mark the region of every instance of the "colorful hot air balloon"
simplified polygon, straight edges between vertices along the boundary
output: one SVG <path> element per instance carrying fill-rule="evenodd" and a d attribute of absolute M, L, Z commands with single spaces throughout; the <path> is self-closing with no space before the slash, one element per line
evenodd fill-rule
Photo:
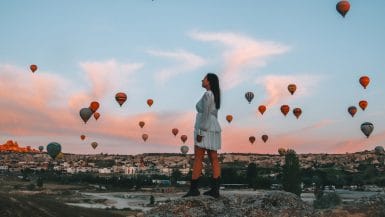
<path fill-rule="evenodd" d="M 363 110 L 365 110 L 368 104 L 368 102 L 364 100 L 361 100 L 359 103 L 360 108 Z"/>
<path fill-rule="evenodd" d="M 57 160 L 59 160 L 63 159 L 64 155 L 61 151 L 56 157 Z"/>
<path fill-rule="evenodd" d="M 97 111 L 100 105 L 97 101 L 92 101 L 94 102 L 91 102 L 89 107 L 93 113 Z"/>
<path fill-rule="evenodd" d="M 259 112 L 263 115 L 266 110 L 266 106 L 264 105 L 260 105 L 258 108 Z"/>
<path fill-rule="evenodd" d="M 287 105 L 282 105 L 280 109 L 281 111 L 284 115 L 285 117 L 287 115 L 290 109 L 291 108 Z"/>
<path fill-rule="evenodd" d="M 173 128 L 172 130 L 172 134 L 175 136 L 178 134 L 179 130 L 177 128 Z"/>
<path fill-rule="evenodd" d="M 279 155 L 282 156 L 286 154 L 287 150 L 284 148 L 279 148 L 278 151 Z"/>
<path fill-rule="evenodd" d="M 98 120 L 100 116 L 100 113 L 96 112 L 95 112 L 93 116 L 94 116 L 95 120 Z"/>
<path fill-rule="evenodd" d="M 353 117 L 354 117 L 355 113 L 356 115 L 357 109 L 355 106 L 350 106 L 348 109 L 349 114 Z"/>
<path fill-rule="evenodd" d="M 44 148 L 44 146 L 39 146 L 38 148 L 40 152 L 42 152 Z"/>
<path fill-rule="evenodd" d="M 250 104 L 254 97 L 254 94 L 251 92 L 247 92 L 245 95 L 245 97 L 249 103 Z"/>
<path fill-rule="evenodd" d="M 364 88 L 365 90 L 366 88 L 370 82 L 370 78 L 367 76 L 362 76 L 361 78 L 360 76 L 359 82 Z"/>
<path fill-rule="evenodd" d="M 127 99 L 127 95 L 125 93 L 121 92 L 120 92 L 116 94 L 115 97 L 116 100 L 121 107 Z"/>
<path fill-rule="evenodd" d="M 374 150 L 377 156 L 378 155 L 384 155 L 385 153 L 385 151 L 383 147 L 381 146 L 376 146 Z"/>
<path fill-rule="evenodd" d="M 345 16 L 349 10 L 350 8 L 350 3 L 346 0 L 341 0 L 343 1 L 339 1 L 336 6 L 336 9 L 344 18 Z"/>
<path fill-rule="evenodd" d="M 139 124 L 140 127 L 143 128 L 145 124 L 145 122 L 144 121 L 140 121 Z"/>
<path fill-rule="evenodd" d="M 142 138 L 145 142 L 147 140 L 149 136 L 147 135 L 149 134 L 142 134 Z"/>
<path fill-rule="evenodd" d="M 230 122 L 233 120 L 233 116 L 232 115 L 228 115 L 227 114 L 226 119 L 228 122 L 228 123 L 232 123 Z"/>
<path fill-rule="evenodd" d="M 84 135 L 82 135 L 80 136 L 81 140 L 83 140 L 87 137 Z"/>
<path fill-rule="evenodd" d="M 361 126 L 361 130 L 368 139 L 369 137 L 372 132 L 374 128 L 374 125 L 373 124 L 369 122 L 364 122 L 366 123 L 362 123 Z"/>
<path fill-rule="evenodd" d="M 93 149 L 96 149 L 98 145 L 98 143 L 96 142 L 92 142 L 91 145 Z"/>
<path fill-rule="evenodd" d="M 183 143 L 185 143 L 186 142 L 188 137 L 185 135 L 181 135 L 181 137 L 180 137 Z"/>
<path fill-rule="evenodd" d="M 188 153 L 189 149 L 189 147 L 184 145 L 183 146 L 182 145 L 180 149 L 182 154 L 184 154 Z"/>
<path fill-rule="evenodd" d="M 87 123 L 87 122 L 92 115 L 93 113 L 91 109 L 89 108 L 82 108 L 80 111 L 80 116 L 85 123 Z"/>
<path fill-rule="evenodd" d="M 30 69 L 32 72 L 33 73 L 38 69 L 37 65 L 33 64 L 31 66 L 30 64 Z"/>
<path fill-rule="evenodd" d="M 302 112 L 301 108 L 294 108 L 293 111 L 293 113 L 297 119 L 299 118 L 302 113 Z"/>
<path fill-rule="evenodd" d="M 296 88 L 297 88 L 295 84 L 289 84 L 288 86 L 288 90 L 291 94 L 292 96 L 296 90 Z"/>
<path fill-rule="evenodd" d="M 261 139 L 262 139 L 265 144 L 268 139 L 268 135 L 262 135 Z"/>
<path fill-rule="evenodd" d="M 55 159 L 61 151 L 61 145 L 59 143 L 55 142 L 52 142 L 48 144 L 46 148 L 47 151 L 49 156 L 51 156 L 52 159 Z"/>
<path fill-rule="evenodd" d="M 256 138 L 254 136 L 250 136 L 249 139 L 250 143 L 253 144 L 254 143 Z"/>
<path fill-rule="evenodd" d="M 147 102 L 148 106 L 151 107 L 154 101 L 152 100 L 154 99 L 148 99 Z"/>

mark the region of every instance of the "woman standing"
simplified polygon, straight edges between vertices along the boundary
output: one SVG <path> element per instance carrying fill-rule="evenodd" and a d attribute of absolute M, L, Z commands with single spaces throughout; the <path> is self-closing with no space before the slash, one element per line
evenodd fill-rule
<path fill-rule="evenodd" d="M 221 147 L 221 128 L 217 119 L 218 110 L 220 109 L 220 92 L 219 81 L 217 75 L 209 72 L 202 81 L 202 87 L 206 89 L 206 91 L 196 105 L 197 112 L 194 129 L 194 162 L 190 189 L 187 194 L 182 197 L 196 196 L 200 195 L 198 188 L 198 181 L 201 175 L 203 166 L 202 162 L 206 151 L 207 152 L 212 166 L 213 174 L 211 185 L 211 189 L 203 194 L 218 198 L 219 196 L 220 175 L 221 171 L 218 159 L 217 149 L 218 151 Z"/>

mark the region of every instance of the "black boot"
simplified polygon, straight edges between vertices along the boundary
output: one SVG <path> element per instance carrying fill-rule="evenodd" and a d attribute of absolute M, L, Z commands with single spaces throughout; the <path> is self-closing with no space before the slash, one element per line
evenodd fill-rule
<path fill-rule="evenodd" d="M 204 195 L 211 196 L 215 198 L 217 198 L 221 195 L 219 195 L 220 182 L 220 177 L 216 178 L 212 178 L 211 185 L 211 189 L 203 193 Z"/>
<path fill-rule="evenodd" d="M 198 183 L 199 179 L 195 179 L 197 180 L 191 180 L 191 183 L 189 191 L 183 196 L 182 197 L 198 196 L 200 195 L 200 193 L 198 189 Z"/>

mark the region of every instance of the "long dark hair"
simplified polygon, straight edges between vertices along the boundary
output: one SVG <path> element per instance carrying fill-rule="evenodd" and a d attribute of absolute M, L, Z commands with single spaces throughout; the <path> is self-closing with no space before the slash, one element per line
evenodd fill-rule
<path fill-rule="evenodd" d="M 212 73 L 208 73 L 206 76 L 208 81 L 209 81 L 211 89 L 214 95 L 214 99 L 216 107 L 216 109 L 220 110 L 220 91 L 219 80 L 216 74 Z"/>

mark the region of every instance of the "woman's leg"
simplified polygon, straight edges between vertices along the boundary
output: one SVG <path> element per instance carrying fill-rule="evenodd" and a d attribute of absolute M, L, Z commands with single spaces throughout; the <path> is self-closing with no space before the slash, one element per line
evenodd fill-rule
<path fill-rule="evenodd" d="M 212 165 L 213 174 L 213 178 L 216 179 L 216 178 L 220 177 L 221 173 L 220 165 L 219 163 L 217 151 L 212 150 L 208 150 L 208 155 Z"/>
<path fill-rule="evenodd" d="M 192 175 L 192 180 L 196 180 L 197 179 L 201 176 L 203 165 L 204 164 L 202 164 L 205 152 L 205 149 L 197 146 L 194 146 L 194 156 L 195 156 Z"/>

